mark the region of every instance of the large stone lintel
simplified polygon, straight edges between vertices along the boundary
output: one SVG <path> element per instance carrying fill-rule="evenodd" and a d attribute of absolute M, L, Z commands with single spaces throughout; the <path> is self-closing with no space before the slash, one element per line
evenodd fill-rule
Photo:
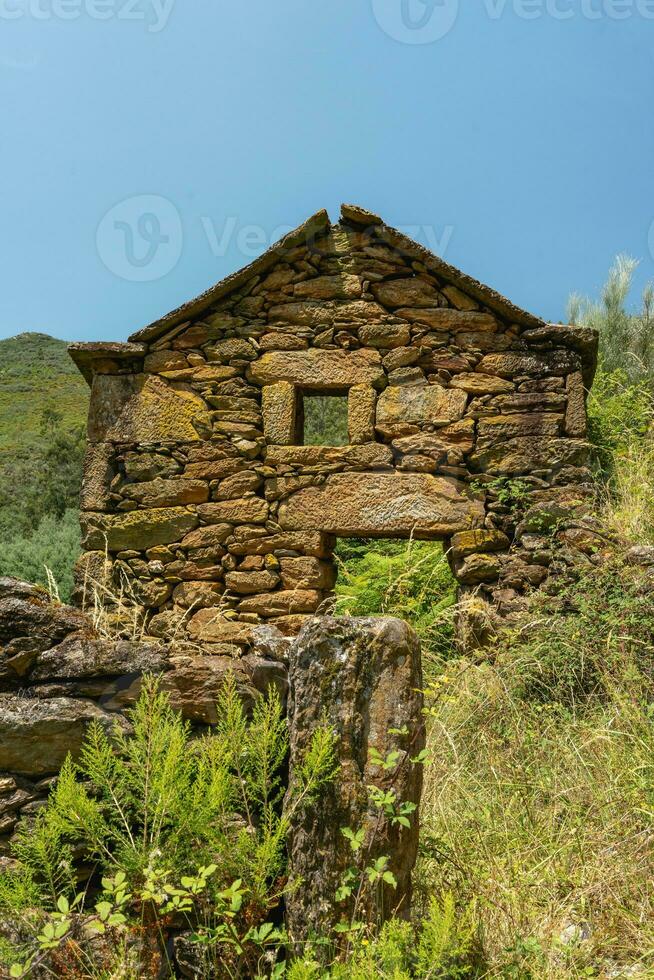
<path fill-rule="evenodd" d="M 381 384 L 385 378 L 379 353 L 367 350 L 345 352 L 313 349 L 301 351 L 274 351 L 266 353 L 250 367 L 249 374 L 252 381 L 264 385 L 285 381 L 303 388 L 320 391 L 345 390 L 356 384 Z"/>
<path fill-rule="evenodd" d="M 454 533 L 483 526 L 484 507 L 481 502 L 467 498 L 455 482 L 427 474 L 409 473 L 347 473 L 330 476 L 323 486 L 303 489 L 294 494 L 280 506 L 279 522 L 283 529 L 296 531 L 319 530 L 343 536 L 389 536 L 437 539 L 447 537 Z"/>

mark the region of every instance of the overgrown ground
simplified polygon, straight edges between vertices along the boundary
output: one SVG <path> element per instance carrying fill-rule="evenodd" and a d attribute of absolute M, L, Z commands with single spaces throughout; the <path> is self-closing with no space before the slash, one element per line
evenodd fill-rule
<path fill-rule="evenodd" d="M 414 923 L 391 922 L 381 933 L 353 940 L 348 962 L 320 968 L 310 953 L 274 974 L 292 980 L 331 977 L 335 980 L 486 977 L 537 980 L 654 976 L 654 572 L 624 560 L 630 546 L 654 544 L 654 447 L 650 437 L 654 380 L 648 306 L 637 317 L 625 314 L 625 266 L 614 271 L 601 307 L 587 309 L 585 315 L 603 331 L 603 362 L 590 403 L 598 507 L 608 536 L 620 543 L 591 566 L 556 604 L 536 603 L 518 626 L 477 659 L 461 659 L 453 643 L 454 592 L 447 564 L 438 548 L 424 543 L 350 542 L 341 545 L 338 610 L 356 615 L 393 614 L 409 620 L 420 634 L 424 647 L 430 759 L 426 768 Z M 238 850 L 240 878 L 261 873 L 255 848 Z M 132 978 L 118 952 L 114 971 L 102 976 Z M 238 738 L 227 731 L 225 745 L 251 744 L 244 728 Z M 5 882 L 0 905 L 17 901 Z M 181 869 L 194 858 L 177 851 L 174 856 Z M 217 915 L 219 924 L 228 920 L 224 895 Z M 63 796 L 61 813 L 71 811 Z"/>

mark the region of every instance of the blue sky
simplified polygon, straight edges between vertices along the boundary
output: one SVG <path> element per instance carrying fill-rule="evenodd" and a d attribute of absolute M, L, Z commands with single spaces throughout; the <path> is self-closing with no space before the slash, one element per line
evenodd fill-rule
<path fill-rule="evenodd" d="M 641 260 L 636 290 L 654 275 L 654 122 L 654 0 L 201 0 L 0 0 L 0 99 L 2 105 L 0 207 L 0 337 L 34 329 L 70 340 L 121 339 L 251 260 L 282 232 L 324 206 L 336 219 L 341 201 L 362 203 L 539 316 L 560 320 L 570 291 L 597 294 L 614 254 L 625 250 Z"/>

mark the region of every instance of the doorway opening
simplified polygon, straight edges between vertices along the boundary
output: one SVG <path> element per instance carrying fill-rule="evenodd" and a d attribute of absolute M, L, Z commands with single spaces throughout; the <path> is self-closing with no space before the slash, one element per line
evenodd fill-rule
<path fill-rule="evenodd" d="M 391 539 L 339 538 L 334 555 L 337 571 L 335 614 L 340 615 L 363 616 L 393 616 L 406 620 L 416 631 L 421 641 L 424 658 L 440 662 L 451 658 L 454 645 L 454 610 L 457 594 L 457 583 L 440 542 Z"/>

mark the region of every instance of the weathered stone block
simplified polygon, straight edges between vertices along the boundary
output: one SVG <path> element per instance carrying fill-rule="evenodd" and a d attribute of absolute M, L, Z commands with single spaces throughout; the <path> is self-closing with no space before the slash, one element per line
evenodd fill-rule
<path fill-rule="evenodd" d="M 377 395 L 375 389 L 368 385 L 355 385 L 349 390 L 348 405 L 348 433 L 350 444 L 355 445 L 375 442 L 375 414 Z"/>
<path fill-rule="evenodd" d="M 576 372 L 567 377 L 567 405 L 565 417 L 565 431 L 568 436 L 575 438 L 585 438 L 588 431 L 588 422 L 586 408 L 586 392 L 583 377 L 580 372 Z"/>
<path fill-rule="evenodd" d="M 393 619 L 343 619 L 328 617 L 309 621 L 289 650 L 290 800 L 297 774 L 316 728 L 325 723 L 334 731 L 339 775 L 315 799 L 293 812 L 289 836 L 290 882 L 286 900 L 287 918 L 291 941 L 298 944 L 314 934 L 328 935 L 340 919 L 350 920 L 354 896 L 345 905 L 334 903 L 334 896 L 352 862 L 352 854 L 341 828 L 363 829 L 366 860 L 371 863 L 379 856 L 390 855 L 390 869 L 397 880 L 397 890 L 383 884 L 379 891 L 362 890 L 357 917 L 367 921 L 381 921 L 397 911 L 407 916 L 411 899 L 411 874 L 417 854 L 418 836 L 417 810 L 410 816 L 410 827 L 393 826 L 384 813 L 369 805 L 369 786 L 395 792 L 398 801 L 419 805 L 422 785 L 421 767 L 410 762 L 424 748 L 425 738 L 422 715 L 420 648 L 416 635 L 406 623 Z M 370 757 L 373 749 L 384 759 L 392 750 L 399 753 L 397 768 L 384 771 Z"/>
<path fill-rule="evenodd" d="M 288 380 L 275 383 L 266 385 L 262 388 L 262 406 L 264 433 L 268 444 L 285 445 L 292 445 L 300 442 L 298 427 L 298 391 Z"/>
<path fill-rule="evenodd" d="M 337 447 L 309 446 L 283 447 L 272 446 L 267 448 L 266 461 L 269 466 L 285 465 L 298 466 L 313 466 L 340 464 L 363 469 L 379 468 L 387 468 L 392 465 L 392 453 L 389 447 L 378 443 L 367 443 L 359 446 Z"/>
<path fill-rule="evenodd" d="M 377 403 L 376 427 L 384 435 L 392 437 L 411 433 L 412 429 L 406 427 L 419 426 L 425 424 L 444 426 L 462 418 L 467 402 L 466 392 L 443 388 L 438 385 L 409 385 L 388 387 L 380 396 Z"/>
<path fill-rule="evenodd" d="M 564 418 L 562 414 L 530 412 L 501 415 L 482 418 L 478 423 L 477 432 L 477 445 L 480 450 L 495 443 L 516 438 L 539 438 L 556 436 L 560 433 Z"/>
<path fill-rule="evenodd" d="M 250 366 L 249 378 L 258 384 L 267 385 L 285 381 L 295 385 L 319 391 L 335 390 L 348 388 L 355 384 L 379 384 L 385 379 L 380 354 L 367 350 L 361 350 L 348 352 L 313 349 L 305 351 L 277 351 L 265 353 L 260 359 Z"/>
<path fill-rule="evenodd" d="M 258 490 L 262 483 L 262 478 L 255 472 L 251 470 L 245 470 L 234 474 L 222 480 L 214 491 L 213 496 L 215 500 L 234 500 Z"/>
<path fill-rule="evenodd" d="M 588 444 L 580 440 L 557 438 L 524 437 L 511 439 L 504 443 L 476 451 L 468 460 L 473 472 L 486 472 L 492 475 L 514 475 L 527 474 L 534 469 L 555 470 L 565 465 L 583 465 L 588 455 Z"/>
<path fill-rule="evenodd" d="M 508 549 L 511 543 L 504 533 L 494 530 L 477 529 L 456 534 L 452 538 L 450 544 L 451 553 L 453 560 L 459 560 L 476 553 L 500 552 Z"/>
<path fill-rule="evenodd" d="M 81 519 L 83 537 L 82 545 L 85 550 L 103 550 L 106 544 L 109 551 L 116 552 L 126 550 L 140 551 L 161 544 L 167 544 L 178 541 L 199 524 L 198 516 L 182 507 L 132 511 L 124 514 L 110 515 L 91 513 L 82 514 Z"/>
<path fill-rule="evenodd" d="M 299 613 L 309 613 L 315 611 L 322 600 L 322 594 L 315 590 L 307 590 L 295 589 L 288 591 L 279 591 L 261 595 L 255 595 L 240 602 L 238 608 L 240 613 L 255 613 L 264 617 L 271 617 Z"/>
<path fill-rule="evenodd" d="M 122 487 L 122 494 L 124 498 L 135 501 L 149 508 L 165 507 L 206 502 L 209 498 L 209 488 L 206 482 L 197 480 L 179 479 L 156 479 L 145 483 L 129 484 Z"/>
<path fill-rule="evenodd" d="M 173 591 L 173 600 L 176 605 L 185 609 L 189 608 L 198 609 L 215 607 L 224 591 L 223 583 L 202 581 L 189 581 L 178 584 Z"/>
<path fill-rule="evenodd" d="M 257 571 L 236 571 L 228 573 L 225 577 L 225 583 L 228 589 L 239 594 L 248 595 L 260 593 L 273 589 L 280 583 L 280 577 L 275 573 L 264 569 Z"/>
<path fill-rule="evenodd" d="M 230 552 L 236 555 L 267 555 L 277 551 L 296 551 L 305 555 L 323 558 L 331 557 L 333 549 L 333 540 L 329 536 L 319 532 L 283 532 L 261 538 L 250 536 L 242 540 L 237 540 L 229 546 Z"/>
<path fill-rule="evenodd" d="M 289 590 L 298 589 L 310 589 L 329 590 L 333 589 L 336 579 L 336 569 L 333 563 L 321 561 L 311 557 L 298 557 L 296 558 L 283 558 L 280 560 L 282 587 Z"/>
<path fill-rule="evenodd" d="M 499 325 L 494 316 L 485 313 L 461 311 L 448 308 L 441 308 L 432 310 L 406 309 L 399 309 L 395 311 L 395 315 L 414 322 L 424 323 L 434 330 L 441 331 L 445 333 L 455 333 L 462 331 L 479 333 L 484 332 L 495 332 Z"/>
<path fill-rule="evenodd" d="M 473 395 L 478 396 L 489 394 L 499 394 L 513 391 L 514 387 L 513 382 L 489 375 L 481 375 L 473 373 L 465 373 L 456 376 L 450 382 L 450 387 L 459 389 Z"/>
<path fill-rule="evenodd" d="M 84 458 L 83 477 L 80 495 L 80 509 L 84 511 L 102 511 L 108 509 L 110 505 L 110 485 L 115 473 L 115 453 L 114 448 L 111 444 L 103 443 L 87 444 Z"/>
<path fill-rule="evenodd" d="M 565 375 L 579 370 L 581 362 L 577 354 L 569 350 L 557 350 L 549 352 L 521 354 L 517 353 L 498 353 L 485 355 L 476 368 L 477 372 L 509 379 L 517 377 L 539 377 L 551 375 L 558 376 Z"/>
<path fill-rule="evenodd" d="M 418 278 L 397 279 L 372 285 L 371 289 L 376 299 L 382 304 L 391 308 L 400 307 L 434 307 L 438 306 L 439 297 L 436 289 L 426 281 Z"/>
<path fill-rule="evenodd" d="M 199 516 L 208 523 L 220 523 L 224 522 L 239 523 L 263 523 L 268 517 L 269 507 L 264 499 L 257 497 L 251 497 L 234 500 L 230 500 L 199 505 L 197 509 Z"/>
<path fill-rule="evenodd" d="M 90 701 L 63 697 L 51 699 L 25 698 L 3 694 L 0 698 L 0 769 L 28 776 L 40 776 L 57 773 L 69 752 L 75 757 L 79 752 L 88 726 L 92 721 L 101 724 L 109 734 L 119 717 L 102 710 Z"/>
<path fill-rule="evenodd" d="M 405 325 L 397 324 L 373 323 L 360 328 L 358 332 L 359 340 L 363 346 L 389 350 L 389 349 L 405 347 L 410 342 L 410 328 Z"/>
<path fill-rule="evenodd" d="M 400 473 L 391 474 L 373 473 L 348 473 L 329 476 L 322 487 L 302 489 L 280 505 L 278 520 L 283 529 L 296 531 L 321 530 L 338 535 L 371 536 L 396 535 L 403 538 L 413 534 L 419 537 L 438 538 L 483 524 L 484 510 L 482 503 L 466 498 L 454 482 L 426 474 Z"/>
<path fill-rule="evenodd" d="M 126 475 L 130 481 L 141 482 L 151 481 L 159 478 L 176 475 L 181 471 L 181 465 L 168 454 L 149 452 L 126 452 L 122 457 Z"/>
<path fill-rule="evenodd" d="M 234 643 L 240 646 L 247 646 L 251 641 L 254 628 L 252 624 L 226 618 L 219 607 L 202 609 L 189 620 L 187 628 L 189 636 L 198 643 Z"/>
<path fill-rule="evenodd" d="M 238 338 L 228 338 L 218 342 L 207 349 L 206 353 L 209 361 L 226 364 L 233 360 L 253 361 L 257 355 L 255 348 L 246 340 Z"/>
<path fill-rule="evenodd" d="M 302 301 L 273 306 L 269 311 L 269 323 L 278 322 L 323 329 L 333 325 L 336 321 L 345 322 L 354 322 L 378 320 L 386 315 L 384 308 L 373 302 L 359 301 L 354 301 L 337 304 L 330 304 L 324 302 Z"/>
<path fill-rule="evenodd" d="M 361 284 L 358 276 L 345 274 L 330 276 L 320 276 L 298 283 L 294 287 L 294 296 L 300 299 L 322 300 L 341 299 L 355 299 L 361 297 Z"/>
<path fill-rule="evenodd" d="M 172 386 L 157 375 L 136 375 L 122 376 L 96 375 L 93 382 L 88 430 L 89 441 L 137 443 L 176 442 L 188 442 L 199 440 L 198 427 L 210 425 L 206 405 L 198 395 L 187 389 Z"/>
<path fill-rule="evenodd" d="M 222 524 L 216 523 L 208 526 L 199 528 L 184 536 L 181 542 L 181 547 L 185 549 L 208 548 L 214 547 L 223 544 L 232 533 L 233 528 L 231 524 L 224 523 Z"/>
<path fill-rule="evenodd" d="M 480 554 L 472 554 L 460 561 L 456 561 L 454 570 L 457 580 L 463 585 L 474 585 L 486 582 L 492 582 L 498 579 L 502 564 L 494 554 L 482 553 Z"/>

